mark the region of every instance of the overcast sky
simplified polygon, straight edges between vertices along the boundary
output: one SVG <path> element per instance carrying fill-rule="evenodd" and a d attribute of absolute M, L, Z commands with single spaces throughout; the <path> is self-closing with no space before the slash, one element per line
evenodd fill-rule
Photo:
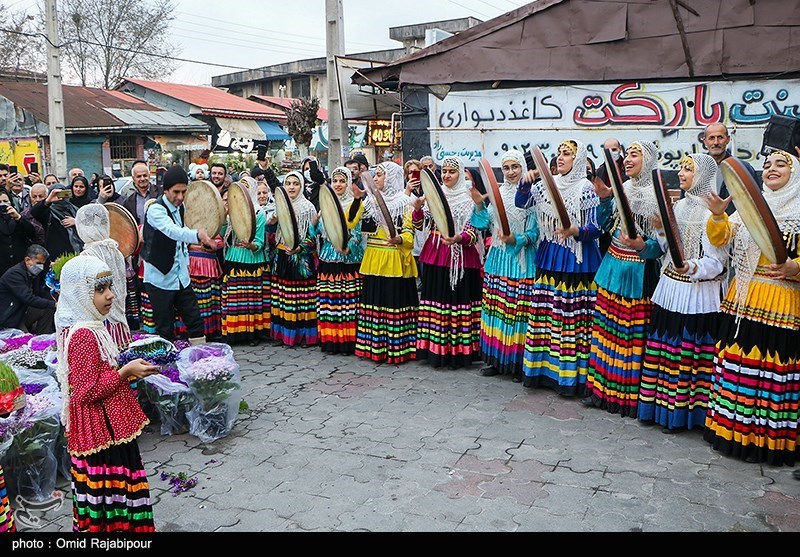
<path fill-rule="evenodd" d="M 325 0 L 179 0 L 175 0 L 176 10 L 173 26 L 174 42 L 181 45 L 180 58 L 216 64 L 233 64 L 236 68 L 181 62 L 169 81 L 197 85 L 210 85 L 212 76 L 302 59 L 325 56 Z M 380 0 L 343 0 L 346 54 L 399 47 L 400 43 L 390 40 L 388 28 L 392 27 L 472 16 L 485 21 L 530 2 L 523 0 L 402 0 L 398 2 L 387 2 Z M 32 14 L 43 8 L 42 0 L 4 0 L 4 4 L 12 10 L 29 10 Z"/>

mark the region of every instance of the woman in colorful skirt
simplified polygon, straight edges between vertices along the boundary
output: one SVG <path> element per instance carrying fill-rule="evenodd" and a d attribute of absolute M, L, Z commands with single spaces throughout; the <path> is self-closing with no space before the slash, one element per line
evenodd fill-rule
<path fill-rule="evenodd" d="M 118 243 L 110 237 L 110 214 L 104 205 L 97 203 L 91 203 L 78 208 L 75 217 L 75 225 L 77 233 L 84 243 L 83 254 L 95 256 L 105 262 L 112 271 L 113 281 L 114 300 L 111 310 L 106 318 L 106 325 L 111 336 L 120 350 L 126 348 L 131 341 L 131 333 L 125 312 L 126 290 L 127 281 L 125 259 L 118 247 Z"/>
<path fill-rule="evenodd" d="M 322 351 L 329 354 L 353 354 L 355 350 L 357 315 L 362 286 L 362 280 L 359 269 L 364 253 L 360 221 L 354 222 L 352 228 L 348 226 L 349 240 L 344 252 L 333 245 L 328 238 L 322 219 L 320 219 L 318 228 L 320 241 L 319 264 L 317 282 L 319 295 L 318 316 L 318 327 Z M 345 167 L 338 167 L 331 173 L 331 184 L 346 216 L 354 199 L 351 191 L 352 177 L 351 171 Z"/>
<path fill-rule="evenodd" d="M 423 198 L 415 198 L 413 204 L 412 221 L 417 232 L 425 238 L 419 259 L 426 269 L 421 284 L 416 345 L 416 359 L 427 362 L 433 367 L 462 368 L 480 360 L 481 282 L 480 272 L 483 262 L 483 240 L 479 231 L 470 224 L 474 204 L 467 186 L 464 164 L 458 157 L 447 157 L 441 162 L 442 190 L 453 218 L 455 235 L 451 236 L 443 235 L 436 225 L 429 207 Z"/>
<path fill-rule="evenodd" d="M 404 191 L 403 168 L 392 161 L 379 164 L 375 173 L 375 185 L 382 194 L 389 216 L 396 230 L 396 236 L 390 236 L 386 221 L 376 199 L 355 187 L 353 191 L 356 200 L 351 206 L 351 215 L 360 209 L 361 199 L 365 197 L 362 222 L 362 232 L 367 234 L 367 243 L 360 271 L 363 277 L 363 285 L 357 323 L 356 355 L 365 359 L 392 364 L 401 364 L 414 359 L 416 348 L 417 316 L 419 300 L 416 286 L 417 268 L 413 255 L 414 235 L 409 198 Z"/>
<path fill-rule="evenodd" d="M 714 246 L 733 245 L 732 262 L 735 274 L 721 308 L 721 320 L 714 367 L 713 383 L 705 425 L 704 437 L 716 451 L 750 462 L 794 466 L 798 456 L 797 436 L 800 413 L 800 260 L 797 253 L 800 236 L 800 160 L 785 152 L 777 150 L 768 156 L 763 165 L 763 196 L 778 224 L 788 252 L 788 260 L 773 265 L 764 255 L 737 212 L 729 217 L 724 213 L 730 198 L 723 200 L 712 193 L 709 205 L 712 215 L 707 224 L 707 233 Z"/>
<path fill-rule="evenodd" d="M 283 185 L 290 198 L 297 221 L 299 247 L 292 249 L 286 245 L 279 226 L 276 235 L 277 249 L 273 277 L 271 310 L 273 337 L 277 343 L 289 346 L 313 346 L 319 343 L 317 316 L 318 293 L 317 286 L 317 261 L 316 242 L 318 215 L 316 208 L 304 195 L 303 176 L 294 170 L 285 177 Z"/>
<path fill-rule="evenodd" d="M 16 532 L 16 526 L 5 482 L 5 479 L 2 466 L 0 466 L 0 533 L 12 532 Z"/>
<path fill-rule="evenodd" d="M 584 143 L 569 139 L 559 146 L 557 158 L 557 174 L 554 179 L 568 213 L 571 226 L 565 230 L 541 180 L 534 185 L 531 192 L 531 202 L 536 213 L 541 237 L 536 252 L 536 277 L 534 281 L 525 345 L 523 386 L 528 387 L 546 386 L 563 396 L 584 396 L 591 350 L 593 317 L 596 299 L 596 287 L 594 276 L 602 261 L 597 239 L 603 234 L 597 222 L 597 208 L 599 201 L 593 185 L 587 178 L 587 152 Z"/>
<path fill-rule="evenodd" d="M 517 187 L 525 173 L 526 163 L 522 152 L 511 149 L 502 155 L 501 164 L 504 181 L 499 187 L 511 233 L 507 236 L 503 235 L 496 207 L 486 203 L 487 197 L 473 187 L 471 193 L 474 203 L 471 224 L 477 229 L 490 231 L 483 280 L 480 342 L 482 359 L 486 365 L 479 373 L 483 376 L 508 375 L 516 382 L 521 382 L 525 335 L 530 307 L 530 298 L 535 269 L 535 256 L 539 233 L 535 214 L 531 209 L 515 206 Z"/>
<path fill-rule="evenodd" d="M 659 258 L 664 254 L 657 238 L 658 208 L 651 173 L 657 166 L 657 149 L 653 143 L 641 141 L 632 144 L 627 150 L 624 164 L 629 179 L 622 185 L 635 220 L 636 236 L 631 239 L 622 228 L 611 188 L 599 181 L 595 181 L 596 190 L 600 198 L 598 221 L 603 229 L 612 233 L 612 242 L 595 276 L 598 291 L 593 323 L 591 354 L 587 379 L 587 397 L 581 400 L 586 405 L 599 407 L 622 416 L 636 418 L 640 380 L 652 306 L 651 297 L 660 276 Z"/>
<path fill-rule="evenodd" d="M 190 244 L 188 247 L 190 282 L 197 299 L 199 311 L 204 325 L 204 333 L 207 341 L 220 341 L 222 332 L 221 301 L 221 289 L 222 269 L 216 252 L 223 248 L 223 240 L 219 234 L 214 239 L 217 243 L 217 250 L 211 250 L 200 244 Z"/>
<path fill-rule="evenodd" d="M 652 298 L 653 308 L 642 371 L 637 416 L 642 422 L 659 424 L 665 434 L 704 426 L 711 386 L 720 303 L 728 281 L 724 271 L 727 260 L 726 250 L 711 245 L 705 232 L 708 216 L 707 197 L 714 191 L 717 164 L 711 156 L 704 154 L 684 156 L 678 175 L 681 189 L 686 195 L 673 206 L 677 227 L 683 245 L 684 265 L 675 269 L 670 256 L 665 256 L 661 276 Z M 667 251 L 666 243 L 662 241 L 662 250 Z"/>
<path fill-rule="evenodd" d="M 91 255 L 79 255 L 65 264 L 61 274 L 61 292 L 55 318 L 57 327 L 67 333 L 57 337 L 58 379 L 61 386 L 63 401 L 61 418 L 65 428 L 72 469 L 73 530 L 79 532 L 151 532 L 155 530 L 148 481 L 136 439 L 148 423 L 129 381 L 158 373 L 158 367 L 139 359 L 118 368 L 119 349 L 103 323 L 113 304 L 112 271 L 103 261 Z"/>
<path fill-rule="evenodd" d="M 256 201 L 266 216 L 267 222 L 265 230 L 264 247 L 265 270 L 262 276 L 262 282 L 264 295 L 263 304 L 265 316 L 267 320 L 267 331 L 271 337 L 271 315 L 272 279 L 276 248 L 275 235 L 277 228 L 277 219 L 275 215 L 275 203 L 272 188 L 266 180 L 258 180 L 256 184 Z M 244 177 L 241 179 L 251 185 L 256 180 L 249 177 Z"/>
<path fill-rule="evenodd" d="M 266 234 L 267 218 L 257 201 L 257 182 L 249 177 L 245 179 L 252 183 L 240 182 L 250 196 L 255 210 L 255 232 L 252 240 L 238 238 L 228 219 L 221 232 L 225 240 L 225 267 L 222 282 L 222 340 L 229 344 L 247 343 L 251 346 L 256 346 L 263 340 L 268 339 L 270 322 L 269 307 L 264 301 L 269 299 L 270 292 L 264 290 L 264 274 L 268 273 L 264 250 Z M 240 187 L 236 182 L 230 187 Z M 226 210 L 228 206 L 226 197 Z"/>

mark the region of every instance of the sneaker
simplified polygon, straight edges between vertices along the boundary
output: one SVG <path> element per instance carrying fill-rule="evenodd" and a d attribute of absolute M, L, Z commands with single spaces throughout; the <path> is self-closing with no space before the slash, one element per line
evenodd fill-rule
<path fill-rule="evenodd" d="M 480 370 L 480 375 L 486 377 L 494 376 L 499 375 L 499 371 L 495 368 L 492 366 L 486 366 Z"/>

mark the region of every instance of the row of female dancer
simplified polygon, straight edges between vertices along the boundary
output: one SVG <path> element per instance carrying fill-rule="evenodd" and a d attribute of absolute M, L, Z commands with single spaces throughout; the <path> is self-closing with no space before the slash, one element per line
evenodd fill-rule
<path fill-rule="evenodd" d="M 800 267 L 795 238 L 800 234 L 800 161 L 786 152 L 770 153 L 763 165 L 764 197 L 776 218 L 791 256 L 784 264 L 772 265 L 763 255 L 737 213 L 725 214 L 730 200 L 716 194 L 718 166 L 712 157 L 700 153 L 683 158 L 678 175 L 684 196 L 673 206 L 685 253 L 685 264 L 677 269 L 669 259 L 651 176 L 659 156 L 654 143 L 635 141 L 625 152 L 626 191 L 638 235 L 629 238 L 621 227 L 611 188 L 586 176 L 587 152 L 582 142 L 569 140 L 559 145 L 555 181 L 573 224 L 564 230 L 547 193 L 519 151 L 508 151 L 500 159 L 504 181 L 499 187 L 511 233 L 502 234 L 496 209 L 476 188 L 469 187 L 463 161 L 451 156 L 441 163 L 441 183 L 458 232 L 450 238 L 441 234 L 423 197 L 415 196 L 401 166 L 389 161 L 377 166 L 374 178 L 397 234 L 390 236 L 383 212 L 374 198 L 354 184 L 349 169 L 339 166 L 330 175 L 351 232 L 347 248 L 339 251 L 330 241 L 315 206 L 304 197 L 302 174 L 289 173 L 282 184 L 292 201 L 302 243 L 293 251 L 283 242 L 268 184 L 247 181 L 257 211 L 255 240 L 242 243 L 227 226 L 219 239 L 224 251 L 224 266 L 201 246 L 190 250 L 191 274 L 209 336 L 221 335 L 225 342 L 257 342 L 267 338 L 288 346 L 320 346 L 327 353 L 349 354 L 395 365 L 415 359 L 436 367 L 463 368 L 483 360 L 482 375 L 507 375 L 529 388 L 543 387 L 611 412 L 661 426 L 665 434 L 698 427 L 715 450 L 750 461 L 794 465 L 800 404 L 800 322 Z M 423 234 L 421 290 L 417 289 L 418 264 L 412 252 L 417 234 Z M 597 241 L 605 231 L 612 239 L 604 256 Z"/>

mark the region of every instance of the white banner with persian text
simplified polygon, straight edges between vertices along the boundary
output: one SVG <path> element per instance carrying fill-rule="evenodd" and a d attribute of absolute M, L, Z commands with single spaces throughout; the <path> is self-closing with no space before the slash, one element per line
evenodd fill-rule
<path fill-rule="evenodd" d="M 509 149 L 527 150 L 536 142 L 547 157 L 555 155 L 558 144 L 567 139 L 576 139 L 586 143 L 591 158 L 598 164 L 602 156 L 601 145 L 606 138 L 615 137 L 625 146 L 636 140 L 650 140 L 658 145 L 660 166 L 666 169 L 677 169 L 680 159 L 686 154 L 706 152 L 702 140 L 703 129 L 708 123 L 723 122 L 728 126 L 732 139 L 729 148 L 733 155 L 761 169 L 763 157 L 760 153 L 766 125 L 773 113 L 800 118 L 800 80 L 787 80 L 710 82 L 654 83 L 629 82 L 620 84 L 605 84 L 452 92 L 442 101 L 429 94 L 431 152 L 438 162 L 451 155 L 460 156 L 468 166 L 475 166 L 483 156 L 495 166 L 499 166 L 499 157 Z"/>

